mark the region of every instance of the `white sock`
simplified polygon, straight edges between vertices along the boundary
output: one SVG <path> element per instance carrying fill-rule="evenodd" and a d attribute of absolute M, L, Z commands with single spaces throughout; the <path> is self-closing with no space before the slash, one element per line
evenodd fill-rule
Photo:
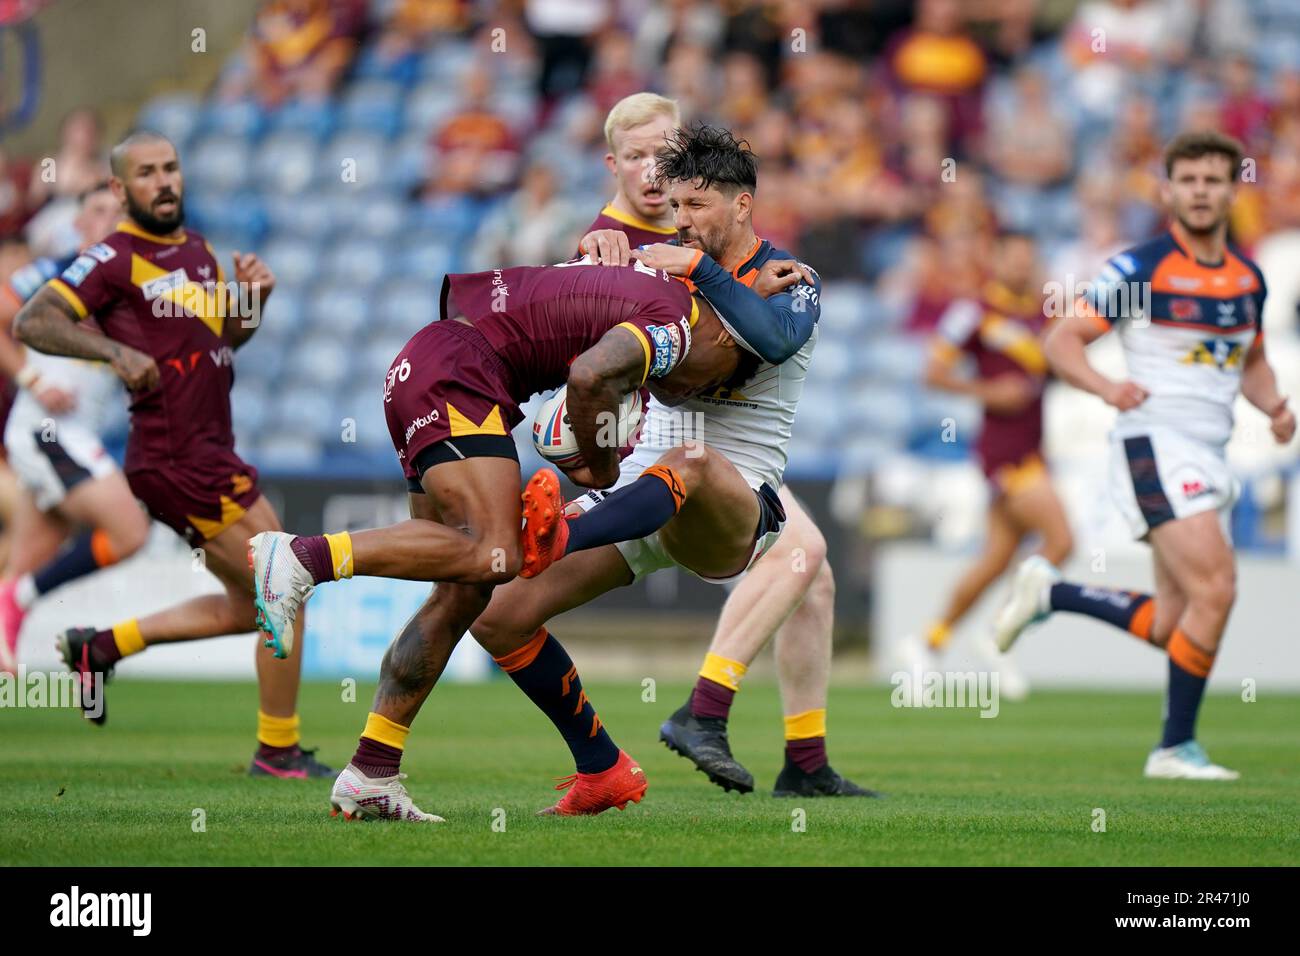
<path fill-rule="evenodd" d="M 14 593 L 15 602 L 25 611 L 29 609 L 39 596 L 32 573 L 25 573 L 17 580 Z"/>

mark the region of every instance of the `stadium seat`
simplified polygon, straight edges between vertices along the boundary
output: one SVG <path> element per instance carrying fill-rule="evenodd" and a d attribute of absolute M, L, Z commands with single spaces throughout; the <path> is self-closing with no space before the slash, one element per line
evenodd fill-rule
<path fill-rule="evenodd" d="M 312 182 L 316 167 L 316 159 L 319 149 L 317 138 L 303 131 L 281 131 L 269 135 L 260 145 L 253 158 L 254 168 L 257 183 L 263 191 L 275 195 L 296 195 L 306 189 Z"/>
<path fill-rule="evenodd" d="M 365 129 L 349 129 L 341 132 L 317 152 L 316 181 L 322 187 L 344 186 L 350 191 L 374 191 L 380 189 L 391 189 L 393 181 L 390 176 L 391 157 L 386 135 Z"/>
<path fill-rule="evenodd" d="M 445 81 L 427 81 L 421 83 L 413 89 L 407 99 L 403 116 L 402 127 L 425 136 L 433 129 L 454 114 L 460 106 L 460 95 L 456 86 Z"/>
<path fill-rule="evenodd" d="M 442 276 L 451 271 L 454 254 L 451 243 L 440 233 L 427 231 L 413 235 L 400 249 L 401 257 L 398 270 L 402 274 L 440 282 Z"/>
<path fill-rule="evenodd" d="M 389 158 L 389 167 L 386 171 L 395 189 L 402 193 L 409 193 L 432 174 L 435 168 L 436 156 L 428 143 L 428 133 L 417 130 L 400 137 L 392 147 Z"/>
<path fill-rule="evenodd" d="M 297 99 L 287 102 L 271 113 L 268 118 L 272 130 L 280 132 L 292 131 L 305 133 L 319 140 L 325 139 L 336 127 L 338 118 L 336 107 L 328 101 L 313 101 Z"/>
<path fill-rule="evenodd" d="M 250 455 L 264 473 L 301 474 L 315 471 L 324 454 L 322 442 L 304 433 L 299 429 L 288 428 L 267 433 L 264 439 L 258 443 L 254 452 Z"/>
<path fill-rule="evenodd" d="M 138 127 L 156 130 L 169 138 L 183 154 L 194 131 L 199 128 L 202 109 L 200 98 L 192 93 L 177 93 L 156 97 L 144 105 L 136 120 Z"/>
<path fill-rule="evenodd" d="M 309 291 L 306 303 L 308 328 L 324 329 L 339 341 L 350 342 L 351 338 L 367 325 L 369 313 L 369 304 L 372 298 L 370 288 L 334 281 L 335 277 L 324 273 L 321 278 L 327 277 L 330 281 Z"/>
<path fill-rule="evenodd" d="M 363 237 L 346 237 L 340 239 L 327 249 L 323 264 L 325 273 L 332 281 L 353 284 L 371 285 L 384 277 L 391 265 L 384 246 Z"/>
<path fill-rule="evenodd" d="M 339 128 L 371 131 L 389 138 L 397 132 L 401 124 L 404 90 L 400 83 L 381 79 L 367 79 L 353 84 L 343 95 L 338 115 Z"/>
<path fill-rule="evenodd" d="M 417 71 L 421 80 L 437 81 L 454 88 L 463 72 L 474 62 L 475 54 L 474 47 L 469 42 L 455 38 L 443 38 L 434 44 L 423 56 Z"/>
<path fill-rule="evenodd" d="M 420 328 L 438 319 L 441 284 L 441 274 L 422 275 L 388 283 L 380 289 L 374 310 L 377 328 L 386 333 L 408 337 Z"/>
<path fill-rule="evenodd" d="M 301 286 L 307 284 L 315 275 L 320 266 L 320 249 L 318 244 L 308 239 L 301 239 L 285 236 L 275 236 L 267 244 L 262 255 L 277 277 L 279 282 Z"/>
<path fill-rule="evenodd" d="M 203 130 L 205 134 L 216 137 L 235 137 L 247 139 L 255 139 L 264 131 L 266 123 L 266 114 L 256 103 L 250 100 L 223 101 L 219 100 L 211 100 L 203 110 L 197 128 Z"/>
<path fill-rule="evenodd" d="M 235 192 L 249 184 L 253 152 L 249 140 L 236 135 L 220 135 L 210 133 L 193 146 L 186 163 L 186 175 L 192 187 L 215 194 Z"/>
<path fill-rule="evenodd" d="M 269 228 L 278 236 L 284 237 L 321 238 L 331 234 L 333 227 L 333 207 L 328 197 L 318 195 L 313 192 L 307 192 L 300 195 L 286 195 L 266 194 L 263 201 Z"/>

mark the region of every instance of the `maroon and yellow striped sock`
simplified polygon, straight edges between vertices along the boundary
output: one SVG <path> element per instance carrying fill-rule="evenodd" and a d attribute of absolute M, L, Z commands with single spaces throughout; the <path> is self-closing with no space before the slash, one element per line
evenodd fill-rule
<path fill-rule="evenodd" d="M 371 778 L 389 777 L 398 773 L 406 739 L 410 729 L 372 711 L 368 715 L 367 722 L 359 741 L 358 747 L 351 760 L 352 765 L 364 775 Z"/>
<path fill-rule="evenodd" d="M 826 711 L 824 707 L 784 717 L 786 746 L 785 753 L 788 760 L 798 766 L 806 773 L 813 773 L 828 763 L 826 748 Z"/>

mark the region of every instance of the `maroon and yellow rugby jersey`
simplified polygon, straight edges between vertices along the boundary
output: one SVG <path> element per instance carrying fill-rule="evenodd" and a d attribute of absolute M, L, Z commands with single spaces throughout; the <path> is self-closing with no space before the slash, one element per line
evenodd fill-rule
<path fill-rule="evenodd" d="M 658 226 L 615 208 L 612 203 L 606 205 L 583 234 L 602 229 L 612 229 L 624 232 L 627 236 L 632 249 L 636 249 L 643 245 L 669 241 L 677 236 L 675 228 Z"/>
<path fill-rule="evenodd" d="M 513 376 L 516 400 L 566 383 L 570 363 L 615 327 L 625 327 L 637 337 L 645 353 L 644 379 L 662 377 L 678 366 L 690 350 L 692 328 L 698 316 L 698 307 L 686 285 L 662 271 L 652 270 L 638 262 L 625 267 L 596 266 L 581 259 L 553 266 L 519 267 L 468 274 L 449 274 L 444 280 L 441 298 L 442 318 L 463 316 L 479 331 L 503 361 Z"/>
<path fill-rule="evenodd" d="M 208 243 L 197 232 L 185 230 L 175 237 L 154 236 L 128 219 L 103 241 L 89 248 L 48 285 L 61 295 L 82 319 L 92 315 L 108 337 L 152 356 L 160 370 L 160 384 L 152 390 L 132 394 L 132 418 L 126 458 L 126 471 L 169 464 L 234 450 L 229 393 L 234 380 L 231 327 L 241 320 L 232 308 L 222 269 Z"/>
<path fill-rule="evenodd" d="M 1042 295 L 1036 291 L 1027 295 L 1018 295 L 999 283 L 990 281 L 983 287 L 978 298 L 958 301 L 949 308 L 940 321 L 934 346 L 941 358 L 951 360 L 963 352 L 973 357 L 978 378 L 991 379 L 1007 373 L 1017 374 L 1031 381 L 1038 396 L 1021 411 L 1005 414 L 985 409 L 982 429 L 975 447 L 986 473 L 991 476 L 1001 467 L 1019 462 L 1039 450 L 1043 435 L 1042 392 L 1048 372 L 1048 365 L 1040 343 L 1046 325 Z"/>

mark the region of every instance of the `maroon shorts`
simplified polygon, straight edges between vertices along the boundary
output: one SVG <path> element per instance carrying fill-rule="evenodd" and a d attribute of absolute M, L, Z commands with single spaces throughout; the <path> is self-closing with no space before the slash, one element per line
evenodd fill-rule
<path fill-rule="evenodd" d="M 513 375 L 477 328 L 451 318 L 429 324 L 415 334 L 394 360 L 384 381 L 384 407 L 391 438 L 411 491 L 421 491 L 420 477 L 433 464 L 475 457 L 504 457 L 518 460 L 511 432 L 524 416 L 513 396 Z"/>
<path fill-rule="evenodd" d="M 241 518 L 261 496 L 257 470 L 231 452 L 217 456 L 194 459 L 184 465 L 139 468 L 126 473 L 132 493 L 145 504 L 151 516 L 164 523 L 196 547 L 215 537 Z"/>

